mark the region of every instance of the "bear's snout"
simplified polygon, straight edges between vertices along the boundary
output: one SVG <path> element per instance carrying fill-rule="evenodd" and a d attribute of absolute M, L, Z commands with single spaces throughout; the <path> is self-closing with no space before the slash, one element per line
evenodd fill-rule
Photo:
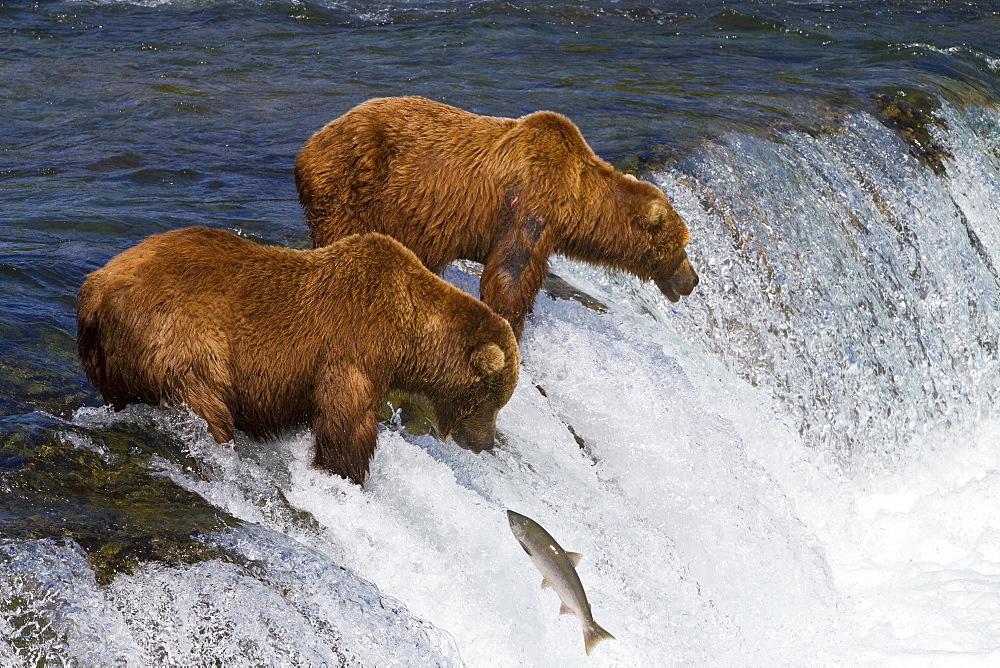
<path fill-rule="evenodd" d="M 673 272 L 664 277 L 655 279 L 656 285 L 671 302 L 677 302 L 681 296 L 686 296 L 690 295 L 699 282 L 698 276 L 688 259 L 685 257 Z"/>
<path fill-rule="evenodd" d="M 495 426 L 491 425 L 484 429 L 471 429 L 463 426 L 455 431 L 452 436 L 457 444 L 463 448 L 478 454 L 485 450 L 492 450 L 495 445 Z"/>

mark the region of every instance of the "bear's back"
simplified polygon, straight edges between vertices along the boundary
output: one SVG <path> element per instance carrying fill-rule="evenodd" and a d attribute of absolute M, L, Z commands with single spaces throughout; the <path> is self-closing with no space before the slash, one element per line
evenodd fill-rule
<path fill-rule="evenodd" d="M 416 96 L 371 99 L 356 106 L 339 118 L 330 122 L 315 135 L 321 140 L 328 129 L 342 132 L 341 128 L 363 136 L 370 132 L 378 132 L 377 141 L 393 148 L 397 160 L 410 158 L 413 150 L 455 153 L 456 148 L 479 152 L 498 141 L 502 135 L 518 124 L 517 119 L 480 115 L 453 106 Z"/>
<path fill-rule="evenodd" d="M 483 229 L 498 207 L 502 180 L 497 171 L 505 167 L 493 152 L 506 133 L 518 123 L 515 119 L 479 115 L 420 97 L 378 98 L 364 102 L 326 125 L 307 140 L 297 157 L 294 170 L 297 189 L 316 246 L 324 246 L 349 234 L 373 231 L 392 236 L 417 253 L 421 260 L 434 271 L 459 255 L 476 255 L 477 248 L 465 248 L 457 254 L 452 246 L 468 246 L 466 239 L 481 236 L 462 234 L 462 239 L 453 239 L 455 229 Z"/>
<path fill-rule="evenodd" d="M 152 235 L 115 256 L 102 268 L 88 275 L 87 280 L 122 282 L 140 280 L 147 281 L 156 279 L 197 281 L 199 271 L 207 274 L 206 278 L 230 273 L 233 267 L 252 263 L 268 253 L 261 252 L 264 247 L 224 230 L 195 226 Z"/>

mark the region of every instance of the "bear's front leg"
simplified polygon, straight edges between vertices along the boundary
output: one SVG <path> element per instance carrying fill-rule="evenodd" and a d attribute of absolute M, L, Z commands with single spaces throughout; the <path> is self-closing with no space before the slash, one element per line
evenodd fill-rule
<path fill-rule="evenodd" d="M 525 318 L 530 311 L 535 297 L 539 291 L 547 269 L 547 261 L 551 250 L 545 240 L 545 222 L 533 215 L 522 216 L 502 216 L 500 227 L 496 232 L 485 261 L 480 283 L 481 300 L 510 323 L 516 338 L 520 342 Z"/>
<path fill-rule="evenodd" d="M 370 380 L 355 367 L 329 371 L 325 379 L 319 384 L 312 419 L 312 426 L 316 439 L 314 466 L 342 476 L 362 486 L 376 447 L 378 433 L 374 389 Z"/>

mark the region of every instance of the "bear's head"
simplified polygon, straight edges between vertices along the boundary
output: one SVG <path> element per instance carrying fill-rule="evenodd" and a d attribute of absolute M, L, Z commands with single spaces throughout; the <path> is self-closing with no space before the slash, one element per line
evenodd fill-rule
<path fill-rule="evenodd" d="M 431 398 L 437 418 L 438 429 L 443 439 L 450 435 L 461 447 L 476 452 L 492 449 L 495 443 L 495 429 L 497 414 L 510 398 L 517 384 L 520 360 L 516 341 L 508 322 L 491 312 L 490 317 L 479 330 L 492 330 L 492 336 L 476 336 L 473 343 L 463 350 L 464 359 L 448 371 L 452 382 L 441 385 Z"/>
<path fill-rule="evenodd" d="M 690 295 L 699 282 L 698 276 L 687 257 L 686 250 L 689 234 L 686 224 L 660 189 L 650 183 L 608 168 L 606 178 L 612 184 L 603 203 L 606 220 L 618 219 L 618 223 L 610 228 L 616 231 L 609 264 L 634 274 L 644 280 L 653 281 L 664 295 L 672 302 L 678 301 L 679 297 Z"/>
<path fill-rule="evenodd" d="M 698 276 L 687 257 L 686 248 L 688 237 L 688 230 L 686 225 L 659 189 L 653 187 L 659 197 L 654 197 L 650 203 L 647 212 L 637 220 L 637 226 L 648 239 L 649 252 L 646 256 L 643 269 L 648 277 L 672 303 L 678 301 L 680 296 L 688 296 L 699 283 Z"/>
<path fill-rule="evenodd" d="M 572 258 L 625 270 L 645 280 L 652 280 L 668 299 L 675 302 L 691 293 L 700 280 L 686 255 L 688 228 L 662 191 L 653 184 L 621 172 L 592 152 L 576 126 L 566 118 L 551 112 L 536 112 L 522 118 L 504 139 L 510 144 L 510 162 L 527 174 L 522 184 L 524 199 L 535 202 L 534 207 L 550 226 L 558 228 L 556 250 Z"/>

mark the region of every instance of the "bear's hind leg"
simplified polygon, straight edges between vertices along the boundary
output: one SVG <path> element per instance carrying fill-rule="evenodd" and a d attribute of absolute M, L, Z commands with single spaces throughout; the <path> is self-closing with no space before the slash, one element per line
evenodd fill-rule
<path fill-rule="evenodd" d="M 209 432 L 215 441 L 220 444 L 232 441 L 235 435 L 235 425 L 231 411 L 221 397 L 217 394 L 201 387 L 192 387 L 184 401 L 193 412 L 206 420 Z"/>

